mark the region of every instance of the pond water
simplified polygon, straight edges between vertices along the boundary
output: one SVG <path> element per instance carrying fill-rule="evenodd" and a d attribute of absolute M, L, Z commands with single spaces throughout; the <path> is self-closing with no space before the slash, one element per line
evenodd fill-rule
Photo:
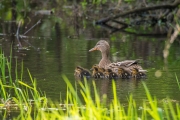
<path fill-rule="evenodd" d="M 111 61 L 119 61 L 129 59 L 143 59 L 142 67 L 148 71 L 147 78 L 138 80 L 134 79 L 120 79 L 115 81 L 117 94 L 121 102 L 127 103 L 127 97 L 132 93 L 135 100 L 139 102 L 146 98 L 145 91 L 142 82 L 145 82 L 152 95 L 157 97 L 157 99 L 162 100 L 168 96 L 172 99 L 178 100 L 180 99 L 178 86 L 176 76 L 180 79 L 180 44 L 178 38 L 172 45 L 169 52 L 170 53 L 166 63 L 164 62 L 163 51 L 165 47 L 166 36 L 162 37 L 145 36 L 144 37 L 126 34 L 118 32 L 113 34 L 110 34 L 101 27 L 94 25 L 92 18 L 86 21 L 74 15 L 70 16 L 60 11 L 52 15 L 40 15 L 34 16 L 34 14 L 30 13 L 31 22 L 25 21 L 22 27 L 20 27 L 20 34 L 24 33 L 39 20 L 41 19 L 41 23 L 34 27 L 31 31 L 26 34 L 29 37 L 21 39 L 22 43 L 24 49 L 20 50 L 16 49 L 18 44 L 16 37 L 4 36 L 0 36 L 1 44 L 3 50 L 6 56 L 9 56 L 11 46 L 10 41 L 15 40 L 12 53 L 13 57 L 13 61 L 12 64 L 15 65 L 15 60 L 17 59 L 20 66 L 23 60 L 24 72 L 24 82 L 31 84 L 27 69 L 29 70 L 34 79 L 36 78 L 38 87 L 41 91 L 46 93 L 47 97 L 52 99 L 54 101 L 58 101 L 66 97 L 66 93 L 67 87 L 62 77 L 64 74 L 74 86 L 77 81 L 74 76 L 74 68 L 79 65 L 90 70 L 93 64 L 97 64 L 101 60 L 101 55 L 99 51 L 93 52 L 88 52 L 99 40 L 104 39 L 110 43 L 111 50 L 110 51 L 111 55 L 110 56 Z M 89 85 L 94 80 L 100 95 L 107 94 L 108 99 L 113 99 L 112 88 L 112 80 L 98 80 L 90 79 L 88 81 Z M 15 25 L 15 33 L 18 27 L 18 23 L 13 25 L 13 22 L 4 21 L 0 24 L 3 26 L 0 33 L 10 34 L 10 29 Z M 22 69 L 19 66 L 18 70 Z M 31 45 L 27 44 L 28 41 Z M 78 89 L 79 91 L 79 86 L 77 84 Z"/>

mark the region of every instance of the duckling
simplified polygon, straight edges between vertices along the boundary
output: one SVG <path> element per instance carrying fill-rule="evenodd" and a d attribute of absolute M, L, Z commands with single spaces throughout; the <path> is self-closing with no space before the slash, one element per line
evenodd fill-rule
<path fill-rule="evenodd" d="M 79 66 L 78 65 L 75 69 L 74 76 L 81 78 L 86 77 L 86 78 L 90 78 L 91 77 L 91 73 L 86 69 Z"/>
<path fill-rule="evenodd" d="M 146 72 L 148 71 L 141 69 L 143 70 L 140 70 L 136 68 L 132 68 L 131 70 L 132 72 L 132 77 L 140 79 L 141 78 L 145 78 L 146 76 Z"/>
<path fill-rule="evenodd" d="M 138 69 L 134 68 L 131 69 L 132 73 L 132 77 L 137 78 L 138 76 Z"/>
<path fill-rule="evenodd" d="M 96 63 L 94 66 L 95 67 L 97 67 L 99 72 L 103 72 L 101 73 L 105 72 L 105 69 L 104 68 L 100 68 Z"/>
<path fill-rule="evenodd" d="M 105 78 L 113 79 L 117 79 L 118 77 L 118 75 L 110 69 L 106 69 L 104 73 Z"/>
<path fill-rule="evenodd" d="M 140 78 L 146 78 L 147 76 L 146 72 L 148 71 L 146 70 L 139 70 L 138 76 L 140 76 Z"/>
<path fill-rule="evenodd" d="M 118 69 L 118 73 L 117 73 L 119 77 L 120 78 L 124 79 L 128 79 L 131 78 L 131 71 L 128 69 L 122 68 L 124 67 L 119 67 Z"/>
<path fill-rule="evenodd" d="M 118 76 L 118 78 L 127 79 L 131 78 L 131 70 L 128 68 L 122 66 L 120 67 L 116 67 L 112 68 L 113 72 L 115 72 Z"/>
<path fill-rule="evenodd" d="M 104 69 L 103 68 L 99 68 L 98 65 L 95 64 L 95 66 L 94 64 L 90 70 L 92 70 L 92 77 L 97 78 L 104 78 L 104 73 L 103 75 Z"/>

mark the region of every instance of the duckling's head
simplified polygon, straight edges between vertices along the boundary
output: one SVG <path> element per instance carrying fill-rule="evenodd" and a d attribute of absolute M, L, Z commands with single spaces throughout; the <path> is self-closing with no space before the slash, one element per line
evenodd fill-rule
<path fill-rule="evenodd" d="M 97 50 L 101 51 L 102 53 L 106 52 L 107 54 L 109 51 L 110 47 L 108 42 L 104 40 L 99 40 L 101 41 L 98 41 L 96 45 L 91 49 L 88 51 L 91 52 Z"/>
<path fill-rule="evenodd" d="M 98 64 L 95 64 L 91 67 L 98 67 Z"/>
<path fill-rule="evenodd" d="M 93 70 L 98 71 L 98 67 L 96 66 L 97 67 L 93 67 Z"/>
<path fill-rule="evenodd" d="M 81 75 L 82 69 L 81 69 L 78 67 L 76 67 L 74 73 L 75 76 L 81 77 Z"/>
<path fill-rule="evenodd" d="M 101 72 L 105 72 L 105 69 L 103 68 L 98 68 L 98 71 Z"/>
<path fill-rule="evenodd" d="M 118 72 L 116 73 L 121 74 L 125 73 L 124 72 L 124 69 L 122 68 L 118 68 Z"/>
<path fill-rule="evenodd" d="M 111 69 L 105 69 L 105 71 L 103 73 L 106 78 L 109 78 L 109 74 L 112 72 Z"/>
<path fill-rule="evenodd" d="M 96 64 L 94 64 L 90 70 L 93 70 L 98 71 L 99 66 Z"/>
<path fill-rule="evenodd" d="M 146 72 L 148 71 L 144 70 L 139 70 L 138 76 L 141 78 L 146 78 Z"/>
<path fill-rule="evenodd" d="M 74 75 L 81 78 L 86 77 L 87 78 L 91 77 L 91 73 L 87 70 L 79 66 L 78 65 L 75 69 L 75 71 Z"/>
<path fill-rule="evenodd" d="M 82 67 L 78 66 L 75 68 L 75 70 L 82 71 L 84 70 Z"/>
<path fill-rule="evenodd" d="M 131 71 L 132 71 L 132 75 L 137 75 L 139 71 L 137 68 L 132 68 Z"/>
<path fill-rule="evenodd" d="M 106 69 L 104 73 L 105 78 L 113 79 L 117 79 L 118 77 L 118 75 L 110 69 Z"/>

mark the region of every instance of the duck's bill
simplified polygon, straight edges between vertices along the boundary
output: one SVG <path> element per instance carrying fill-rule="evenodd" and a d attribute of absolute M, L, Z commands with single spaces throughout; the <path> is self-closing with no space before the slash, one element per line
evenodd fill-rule
<path fill-rule="evenodd" d="M 89 50 L 89 52 L 91 52 L 97 50 L 99 50 L 95 47 Z"/>

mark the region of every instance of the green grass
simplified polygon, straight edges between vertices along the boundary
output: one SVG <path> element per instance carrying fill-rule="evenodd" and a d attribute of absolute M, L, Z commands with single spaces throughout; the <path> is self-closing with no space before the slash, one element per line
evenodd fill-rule
<path fill-rule="evenodd" d="M 143 82 L 144 87 L 147 97 L 147 101 L 142 102 L 141 104 L 137 106 L 136 102 L 133 98 L 132 93 L 127 99 L 128 103 L 128 107 L 124 107 L 119 100 L 119 98 L 117 97 L 115 81 L 112 81 L 113 100 L 107 102 L 106 96 L 100 97 L 96 88 L 95 82 L 93 80 L 93 90 L 91 90 L 89 85 L 86 80 L 77 83 L 80 87 L 80 94 L 77 94 L 77 87 L 74 88 L 66 76 L 62 76 L 67 85 L 67 94 L 66 98 L 62 98 L 61 103 L 56 103 L 46 98 L 46 95 L 41 92 L 42 91 L 37 90 L 36 79 L 33 78 L 28 69 L 29 77 L 30 82 L 31 80 L 31 85 L 27 84 L 22 80 L 23 76 L 23 63 L 22 68 L 20 75 L 15 68 L 16 77 L 11 76 L 11 62 L 8 62 L 8 60 L 1 52 L 0 56 L 1 66 L 0 94 L 1 92 L 0 97 L 1 101 L 0 106 L 1 118 L 4 119 L 7 117 L 7 113 L 15 111 L 18 113 L 17 116 L 14 116 L 14 119 L 39 120 L 47 120 L 51 119 L 52 120 L 71 119 L 84 120 L 88 119 L 95 120 L 111 120 L 115 119 L 120 120 L 148 120 L 152 119 L 157 120 L 164 120 L 162 119 L 173 120 L 180 119 L 180 107 L 178 103 L 174 105 L 168 97 L 164 103 L 163 101 L 163 105 L 159 106 L 156 97 L 152 97 L 145 84 Z M 7 75 L 6 71 L 10 72 Z M 179 85 L 178 79 L 176 76 L 178 84 Z M 17 80 L 13 80 L 14 77 Z M 138 107 L 141 106 L 141 109 Z"/>

